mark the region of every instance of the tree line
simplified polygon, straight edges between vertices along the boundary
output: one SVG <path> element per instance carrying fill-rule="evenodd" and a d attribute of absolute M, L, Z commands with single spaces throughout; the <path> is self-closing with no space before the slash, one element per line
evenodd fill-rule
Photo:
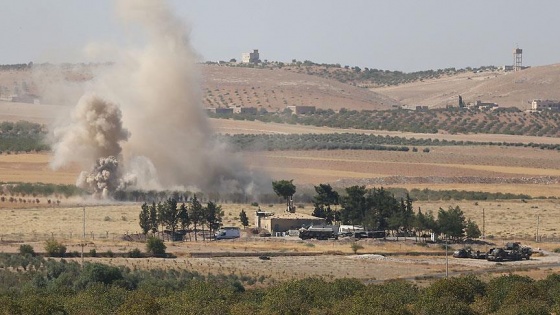
<path fill-rule="evenodd" d="M 393 280 L 378 284 L 365 284 L 357 279 L 342 278 L 327 280 L 319 278 L 308 278 L 283 281 L 273 281 L 264 276 L 255 277 L 211 272 L 206 275 L 180 268 L 161 268 L 145 269 L 86 262 L 83 266 L 74 261 L 49 259 L 28 254 L 0 254 L 0 313 L 5 314 L 227 314 L 401 314 L 481 315 L 486 314 L 555 314 L 560 312 L 560 275 L 552 274 L 541 280 L 512 274 L 497 276 L 485 281 L 471 275 L 435 280 L 429 284 L 420 286 L 404 280 Z"/>
<path fill-rule="evenodd" d="M 345 194 L 341 195 L 328 184 L 320 184 L 314 187 L 316 194 L 313 198 L 314 209 L 312 215 L 317 217 L 324 218 L 327 224 L 359 225 L 369 230 L 391 231 L 394 236 L 412 236 L 427 235 L 427 233 L 443 234 L 447 238 L 456 240 L 464 237 L 477 238 L 481 235 L 480 229 L 474 221 L 465 218 L 464 214 L 458 205 L 447 209 L 439 208 L 436 218 L 432 211 L 422 212 L 420 208 L 416 214 L 413 208 L 413 201 L 408 192 L 404 197 L 398 198 L 392 193 L 382 187 L 369 189 L 364 186 L 353 186 L 345 188 Z M 287 211 L 295 212 L 296 208 L 292 206 L 291 201 L 297 189 L 292 180 L 279 180 L 272 183 L 275 192 L 287 201 Z"/>
<path fill-rule="evenodd" d="M 191 236 L 190 232 L 194 232 L 194 240 L 198 241 L 198 232 L 201 231 L 204 238 L 206 228 L 212 236 L 222 223 L 223 212 L 220 206 L 215 203 L 210 201 L 204 207 L 200 202 L 195 194 L 187 203 L 183 203 L 179 206 L 176 199 L 170 198 L 163 202 L 149 204 L 145 203 L 142 204 L 139 216 L 139 224 L 145 236 L 149 233 L 156 234 L 157 232 L 170 234 L 172 240 L 176 240 L 178 235 L 182 237 L 188 233 L 189 239 Z"/>
<path fill-rule="evenodd" d="M 234 149 L 242 151 L 271 151 L 294 150 L 373 150 L 390 151 L 419 152 L 417 147 L 424 147 L 423 152 L 429 152 L 429 147 L 440 146 L 495 146 L 518 147 L 528 147 L 549 150 L 560 150 L 560 145 L 556 144 L 527 143 L 515 142 L 471 141 L 424 138 L 408 138 L 395 136 L 354 133 L 332 133 L 330 134 L 248 134 L 220 135 L 216 136 L 218 140 L 229 143 Z"/>
<path fill-rule="evenodd" d="M 332 133 L 330 134 L 254 134 L 216 135 L 217 139 L 231 144 L 234 149 L 243 151 L 260 150 L 370 150 L 417 152 L 419 147 L 424 147 L 425 152 L 429 152 L 429 146 L 501 146 L 528 147 L 549 150 L 560 150 L 560 145 L 556 144 L 509 142 L 447 140 L 433 139 L 429 138 L 423 139 L 353 133 Z M 380 123 L 376 122 L 368 126 L 358 126 L 351 123 L 352 119 L 358 119 L 361 124 L 364 118 L 372 115 L 370 110 L 363 117 L 362 112 L 341 110 L 343 114 L 328 110 L 317 110 L 317 114 L 312 114 L 300 116 L 289 113 L 279 114 L 250 115 L 246 114 L 236 115 L 212 115 L 218 118 L 229 118 L 271 121 L 281 123 L 302 124 L 346 128 L 356 128 L 382 130 L 395 130 L 425 133 L 435 133 L 439 130 L 446 130 L 445 126 L 438 126 L 432 130 L 404 129 L 417 116 L 426 114 L 414 112 L 414 117 L 405 116 L 395 124 L 398 129 L 382 125 L 392 121 L 393 116 L 382 116 Z M 51 148 L 45 140 L 48 131 L 44 125 L 37 124 L 24 121 L 15 122 L 0 122 L 0 153 L 43 151 L 47 151 Z M 553 135 L 548 132 L 555 132 L 551 126 L 547 124 L 546 119 L 560 120 L 560 116 L 552 113 L 542 115 L 546 120 L 536 122 L 533 129 L 539 132 L 546 131 L 549 136 Z M 457 133 L 481 132 L 470 127 Z M 434 127 L 433 121 L 423 119 L 425 124 Z M 336 125 L 338 120 L 342 121 L 345 125 Z M 323 122 L 324 115 L 329 118 Z M 527 134 L 523 131 L 515 134 Z M 453 118 L 449 116 L 445 121 Z M 486 132 L 490 133 L 502 133 L 500 132 Z"/>
<path fill-rule="evenodd" d="M 443 131 L 452 134 L 482 133 L 487 134 L 501 134 L 556 137 L 560 135 L 560 112 L 548 111 L 537 113 L 531 113 L 523 112 L 516 108 L 501 109 L 491 112 L 453 108 L 449 109 L 432 109 L 425 111 L 416 111 L 403 109 L 385 110 L 350 110 L 342 108 L 338 111 L 318 109 L 313 113 L 302 115 L 293 115 L 289 109 L 281 112 L 276 112 L 252 114 L 208 114 L 213 118 L 219 118 L 293 124 L 348 129 L 382 130 L 434 134 Z"/>
<path fill-rule="evenodd" d="M 340 195 L 328 184 L 315 185 L 316 195 L 313 202 L 314 206 L 313 216 L 324 218 L 328 224 L 339 223 L 347 225 L 358 225 L 370 230 L 376 230 L 391 231 L 394 236 L 414 236 L 427 235 L 427 233 L 443 234 L 448 238 L 457 240 L 464 237 L 473 238 L 478 238 L 481 234 L 479 227 L 474 221 L 465 218 L 464 214 L 458 205 L 447 209 L 439 208 L 436 215 L 431 211 L 422 212 L 420 208 L 416 213 L 413 208 L 413 201 L 409 194 L 402 198 L 397 198 L 390 192 L 382 187 L 378 188 L 367 189 L 363 186 L 353 186 L 345 188 L 345 195 Z"/>

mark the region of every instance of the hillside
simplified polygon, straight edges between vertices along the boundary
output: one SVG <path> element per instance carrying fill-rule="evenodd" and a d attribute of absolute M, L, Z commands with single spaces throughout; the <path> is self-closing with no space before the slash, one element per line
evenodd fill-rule
<path fill-rule="evenodd" d="M 375 88 L 371 90 L 395 99 L 406 105 L 424 105 L 432 108 L 443 107 L 447 105 L 457 105 L 458 95 L 462 95 L 464 102 L 473 102 L 477 100 L 497 103 L 502 107 L 516 107 L 523 110 L 530 107 L 529 102 L 535 99 L 551 99 L 560 100 L 560 64 L 556 64 L 526 69 L 518 72 L 491 71 L 476 73 L 461 73 L 456 75 L 395 86 Z"/>
<path fill-rule="evenodd" d="M 258 69 L 238 67 L 232 67 L 213 65 L 201 65 L 202 74 L 203 102 L 206 107 L 217 107 L 236 106 L 264 108 L 268 111 L 282 110 L 288 105 L 309 105 L 324 109 L 332 109 L 336 110 L 343 108 L 360 110 L 364 109 L 377 110 L 390 109 L 394 105 L 400 105 L 395 100 L 366 89 L 353 86 L 330 79 L 278 69 Z"/>

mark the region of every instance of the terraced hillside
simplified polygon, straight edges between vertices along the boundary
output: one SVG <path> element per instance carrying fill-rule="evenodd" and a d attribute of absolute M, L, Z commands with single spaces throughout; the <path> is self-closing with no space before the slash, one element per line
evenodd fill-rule
<path fill-rule="evenodd" d="M 282 70 L 277 68 L 271 70 L 211 65 L 201 65 L 202 74 L 203 102 L 206 107 L 228 107 L 237 106 L 262 108 L 268 111 L 282 111 L 286 106 L 295 105 L 311 105 L 317 108 L 338 110 L 342 108 L 363 110 L 361 109 L 378 110 L 389 109 L 401 104 L 393 99 L 368 90 L 339 82 L 335 80 L 323 78 L 311 75 Z"/>

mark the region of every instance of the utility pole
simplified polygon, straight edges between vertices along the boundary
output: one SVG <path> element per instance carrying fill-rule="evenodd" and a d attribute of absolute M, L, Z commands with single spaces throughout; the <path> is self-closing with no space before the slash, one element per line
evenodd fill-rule
<path fill-rule="evenodd" d="M 448 277 L 449 272 L 448 257 L 448 241 L 447 236 L 445 241 L 446 255 L 446 280 Z"/>
<path fill-rule="evenodd" d="M 82 269 L 84 265 L 84 255 L 85 237 L 85 207 L 83 207 L 83 235 L 81 247 L 81 255 Z"/>
<path fill-rule="evenodd" d="M 536 237 L 535 242 L 539 242 L 539 229 L 540 219 L 540 215 L 537 215 L 537 220 L 536 233 Z"/>
<path fill-rule="evenodd" d="M 485 210 L 483 207 L 482 212 L 482 239 L 485 239 Z"/>

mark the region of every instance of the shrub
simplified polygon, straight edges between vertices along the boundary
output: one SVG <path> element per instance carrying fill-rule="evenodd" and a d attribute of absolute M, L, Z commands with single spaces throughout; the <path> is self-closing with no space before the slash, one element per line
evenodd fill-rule
<path fill-rule="evenodd" d="M 107 250 L 106 252 L 106 256 L 109 257 L 114 257 L 114 255 L 112 251 L 111 250 Z"/>
<path fill-rule="evenodd" d="M 137 248 L 133 249 L 134 250 L 129 251 L 128 256 L 131 258 L 142 258 L 143 256 L 142 252 Z"/>
<path fill-rule="evenodd" d="M 97 254 L 96 249 L 91 249 L 89 252 L 90 257 L 97 257 Z"/>
<path fill-rule="evenodd" d="M 65 246 L 61 243 L 53 239 L 52 239 L 45 241 L 45 250 L 48 256 L 55 257 L 63 257 L 66 252 L 66 246 Z"/>
<path fill-rule="evenodd" d="M 21 255 L 28 255 L 35 256 L 35 254 L 34 250 L 32 246 L 28 244 L 23 244 L 19 246 L 19 251 Z"/>
<path fill-rule="evenodd" d="M 146 248 L 147 246 L 147 251 L 150 255 L 160 257 L 165 256 L 166 252 L 165 254 L 166 247 L 162 240 L 158 238 L 154 237 L 150 237 L 149 239 L 148 237 Z"/>
<path fill-rule="evenodd" d="M 354 254 L 357 254 L 358 250 L 363 249 L 364 247 L 356 242 L 354 242 L 351 244 L 351 248 Z"/>

